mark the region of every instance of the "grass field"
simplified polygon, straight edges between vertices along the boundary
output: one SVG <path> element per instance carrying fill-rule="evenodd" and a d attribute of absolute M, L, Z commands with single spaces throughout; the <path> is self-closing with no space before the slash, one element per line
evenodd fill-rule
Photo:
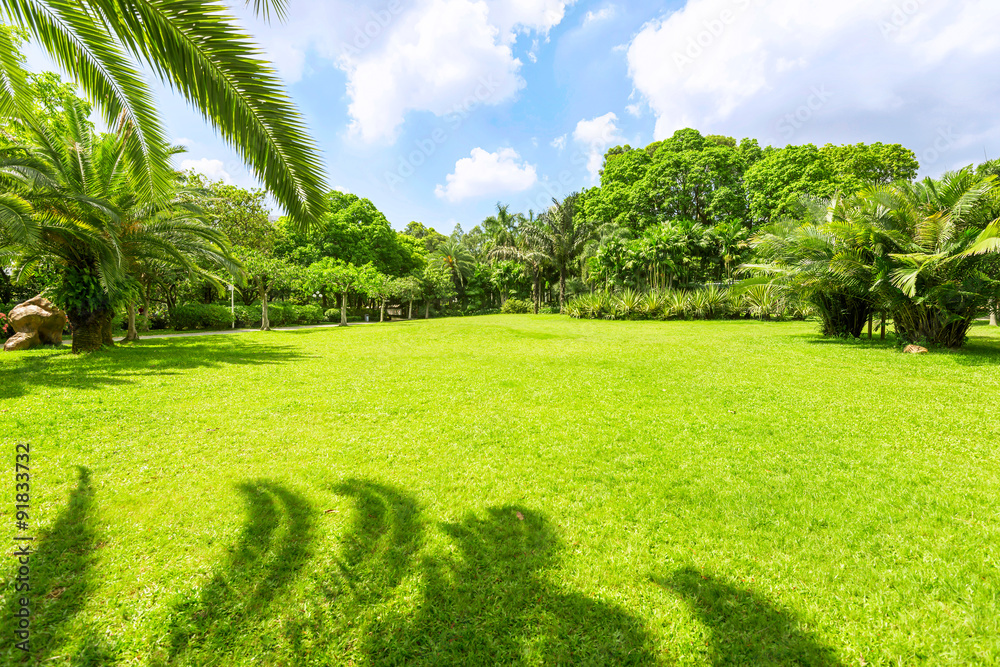
<path fill-rule="evenodd" d="M 13 536 L 15 442 L 30 442 L 31 494 L 31 665 L 801 664 L 830 665 L 1000 663 L 1000 415 L 1000 335 L 980 326 L 964 351 L 904 356 L 889 344 L 822 340 L 813 323 L 572 321 L 558 316 L 499 316 L 360 327 L 147 341 L 79 358 L 57 350 L 0 356 L 4 534 Z M 5 558 L 2 569 L 4 618 L 0 662 L 19 665 L 23 654 L 12 646 L 14 558 Z"/>

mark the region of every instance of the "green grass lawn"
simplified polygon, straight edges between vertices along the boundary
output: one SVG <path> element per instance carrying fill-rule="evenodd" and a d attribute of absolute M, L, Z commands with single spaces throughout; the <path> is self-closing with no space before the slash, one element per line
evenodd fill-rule
<path fill-rule="evenodd" d="M 31 564 L 32 665 L 805 664 L 997 664 L 1000 660 L 1000 416 L 1000 335 L 978 326 L 965 351 L 903 356 L 890 344 L 822 340 L 814 323 L 573 321 L 557 316 L 497 316 L 373 326 L 147 341 L 79 358 L 57 350 L 0 356 L 0 420 L 5 434 L 2 521 L 13 536 L 14 443 L 31 443 L 31 533 L 38 538 Z M 4 618 L 0 662 L 19 665 L 23 655 L 12 647 L 14 558 L 2 560 Z"/>

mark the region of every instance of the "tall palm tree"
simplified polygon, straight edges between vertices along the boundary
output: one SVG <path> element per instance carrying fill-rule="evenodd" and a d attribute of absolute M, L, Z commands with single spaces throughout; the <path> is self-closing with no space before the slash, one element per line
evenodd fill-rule
<path fill-rule="evenodd" d="M 169 190 L 171 178 L 168 144 L 148 86 L 140 73 L 143 65 L 185 98 L 225 137 L 299 225 L 307 226 L 317 220 L 324 208 L 320 156 L 307 134 L 302 117 L 291 102 L 272 66 L 262 59 L 260 51 L 219 0 L 0 0 L 0 117 L 18 115 L 28 108 L 25 75 L 16 36 L 3 25 L 22 29 L 77 81 L 90 100 L 99 107 L 109 127 L 124 119 L 135 129 L 127 138 L 126 150 L 135 168 L 136 188 L 146 197 Z M 284 17 L 285 0 L 254 0 L 255 10 L 265 16 Z"/>
<path fill-rule="evenodd" d="M 529 210 L 528 218 L 522 218 L 521 223 L 514 233 L 506 236 L 492 248 L 488 256 L 490 260 L 511 260 L 519 262 L 526 268 L 532 277 L 532 293 L 534 314 L 539 314 L 541 300 L 541 278 L 543 272 L 553 259 L 546 254 L 544 244 L 537 243 L 542 235 L 528 233 L 528 229 L 536 224 L 536 219 L 533 212 Z"/>
<path fill-rule="evenodd" d="M 572 194 L 561 203 L 553 197 L 553 206 L 536 220 L 535 224 L 525 226 L 525 232 L 530 238 L 531 245 L 538 249 L 540 254 L 550 259 L 552 266 L 559 272 L 560 292 L 560 312 L 564 309 L 566 301 L 566 282 L 572 267 L 582 255 L 588 243 L 594 239 L 599 229 L 595 223 L 584 218 L 576 211 L 578 194 Z"/>

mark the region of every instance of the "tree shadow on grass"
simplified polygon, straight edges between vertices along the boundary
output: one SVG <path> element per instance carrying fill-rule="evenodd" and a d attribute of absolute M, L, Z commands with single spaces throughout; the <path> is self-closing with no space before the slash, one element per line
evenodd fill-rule
<path fill-rule="evenodd" d="M 456 557 L 425 558 L 421 565 L 424 588 L 418 608 L 410 616 L 389 615 L 373 627 L 364 650 L 370 663 L 389 665 L 467 664 L 500 665 L 539 664 L 590 665 L 654 665 L 652 642 L 639 621 L 618 608 L 560 589 L 547 581 L 545 572 L 557 566 L 558 541 L 542 516 L 524 507 L 489 508 L 484 519 L 471 515 L 460 523 L 444 524 L 443 529 L 458 545 Z"/>
<path fill-rule="evenodd" d="M 16 398 L 37 390 L 52 389 L 64 389 L 98 390 L 108 386 L 126 385 L 150 375 L 176 375 L 190 369 L 210 367 L 289 364 L 307 357 L 297 348 L 262 344 L 232 339 L 223 344 L 189 340 L 181 341 L 162 340 L 134 346 L 124 346 L 80 356 L 72 356 L 67 352 L 29 354 L 16 358 L 0 360 L 0 399 Z"/>
<path fill-rule="evenodd" d="M 311 507 L 301 496 L 277 484 L 265 481 L 241 484 L 239 490 L 244 496 L 248 517 L 237 545 L 233 547 L 226 562 L 202 589 L 198 597 L 185 600 L 175 606 L 166 656 L 156 656 L 152 664 L 224 664 L 238 661 L 235 652 L 244 658 L 266 652 L 276 639 L 277 630 L 268 623 L 272 601 L 280 605 L 282 594 L 311 556 L 310 548 L 315 534 Z"/>
<path fill-rule="evenodd" d="M 412 495 L 390 486 L 369 481 L 351 479 L 332 487 L 336 494 L 354 500 L 348 531 L 341 539 L 339 552 L 318 556 L 324 560 L 306 583 L 304 593 L 307 612 L 288 621 L 286 634 L 288 650 L 284 660 L 293 665 L 317 664 L 310 656 L 316 654 L 342 657 L 355 651 L 359 633 L 365 633 L 384 605 L 391 601 L 402 581 L 414 572 L 415 558 L 423 542 L 423 525 L 418 505 Z"/>
<path fill-rule="evenodd" d="M 51 527 L 37 537 L 37 546 L 29 557 L 29 592 L 17 592 L 13 589 L 18 571 L 15 567 L 5 586 L 10 597 L 5 612 L 4 628 L 14 628 L 13 620 L 22 596 L 30 599 L 30 637 L 28 654 L 13 647 L 12 632 L 4 643 L 0 656 L 6 656 L 3 664 L 43 664 L 57 655 L 75 666 L 108 664 L 110 658 L 96 632 L 78 617 L 94 590 L 91 573 L 97 560 L 97 537 L 92 510 L 94 492 L 89 471 L 79 466 L 77 486 L 69 495 L 68 503 Z"/>
<path fill-rule="evenodd" d="M 821 644 L 802 628 L 802 623 L 791 613 L 780 610 L 748 590 L 742 589 L 691 568 L 676 571 L 670 578 L 651 577 L 654 583 L 679 593 L 711 632 L 711 657 L 713 665 L 805 665 L 823 667 L 835 667 L 842 664 L 832 649 Z"/>

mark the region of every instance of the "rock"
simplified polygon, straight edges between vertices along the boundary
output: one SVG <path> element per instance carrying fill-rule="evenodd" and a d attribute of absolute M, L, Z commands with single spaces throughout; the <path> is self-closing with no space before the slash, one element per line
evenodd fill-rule
<path fill-rule="evenodd" d="M 4 351 L 26 350 L 41 345 L 62 345 L 62 334 L 67 322 L 66 314 L 49 301 L 39 295 L 14 307 L 8 314 L 8 322 L 16 333 L 4 345 Z"/>
<path fill-rule="evenodd" d="M 904 349 L 904 353 L 911 354 L 925 354 L 929 352 L 926 348 L 920 346 L 914 345 L 909 345 Z"/>

